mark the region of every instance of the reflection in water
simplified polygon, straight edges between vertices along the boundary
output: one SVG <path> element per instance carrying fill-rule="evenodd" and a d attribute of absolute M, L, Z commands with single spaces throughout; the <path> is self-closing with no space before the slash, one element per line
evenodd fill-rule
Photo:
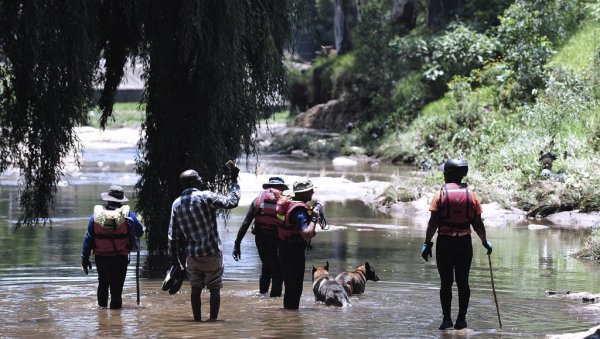
<path fill-rule="evenodd" d="M 39 337 L 43 331 L 47 337 L 297 337 L 436 337 L 440 337 L 439 279 L 434 260 L 426 263 L 419 257 L 426 224 L 410 218 L 389 218 L 357 201 L 326 204 L 328 220 L 335 226 L 313 238 L 313 250 L 308 252 L 304 291 L 299 312 L 283 310 L 281 298 L 268 298 L 258 295 L 259 258 L 251 234 L 242 241 L 242 260 L 237 262 L 231 258 L 233 242 L 248 206 L 241 206 L 234 210 L 226 226 L 219 225 L 224 247 L 226 272 L 219 323 L 193 323 L 189 301 L 190 288 L 187 281 L 177 295 L 161 291 L 161 279 L 142 279 L 141 305 L 136 305 L 134 264 L 130 264 L 123 296 L 125 307 L 121 310 L 99 309 L 96 305 L 97 274 L 94 268 L 87 277 L 79 269 L 81 244 L 91 209 L 108 183 L 121 182 L 118 171 L 106 176 L 110 182 L 77 182 L 59 190 L 59 215 L 51 229 L 14 231 L 11 226 L 18 212 L 15 187 L 1 185 L 0 198 L 0 297 L 0 326 L 3 337 Z M 488 261 L 483 248 L 475 240 L 471 280 L 472 294 L 468 317 L 469 330 L 453 333 L 458 336 L 497 337 L 508 336 L 541 337 L 549 333 L 577 332 L 600 323 L 599 304 L 582 305 L 578 296 L 568 295 L 545 296 L 543 290 L 598 291 L 600 287 L 600 274 L 595 266 L 569 257 L 569 253 L 580 247 L 587 234 L 580 230 L 527 229 L 527 224 L 488 228 L 488 237 L 494 244 L 494 277 L 504 329 L 499 330 L 491 288 Z M 376 270 L 382 281 L 367 282 L 365 295 L 351 297 L 350 306 L 342 308 L 328 307 L 315 302 L 310 285 L 310 267 L 329 261 L 331 273 L 349 270 L 368 261 Z M 280 161 L 272 165 L 282 173 L 319 173 L 320 163 L 304 163 Z M 204 319 L 208 318 L 208 293 L 204 290 L 202 297 Z M 97 170 L 83 168 L 89 177 L 103 177 Z"/>

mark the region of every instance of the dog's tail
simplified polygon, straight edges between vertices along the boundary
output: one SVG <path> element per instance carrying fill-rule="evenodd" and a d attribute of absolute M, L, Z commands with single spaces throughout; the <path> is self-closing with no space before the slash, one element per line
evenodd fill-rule
<path fill-rule="evenodd" d="M 343 307 L 349 304 L 348 296 L 343 288 L 339 287 L 340 288 L 329 288 L 326 293 L 325 304 L 328 306 L 334 306 Z"/>

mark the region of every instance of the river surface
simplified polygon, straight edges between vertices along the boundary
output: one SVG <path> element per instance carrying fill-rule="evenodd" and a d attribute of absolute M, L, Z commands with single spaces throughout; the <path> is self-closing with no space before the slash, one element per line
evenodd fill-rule
<path fill-rule="evenodd" d="M 81 245 L 92 206 L 101 202 L 98 196 L 112 184 L 123 185 L 131 198 L 131 188 L 137 179 L 133 170 L 134 148 L 84 152 L 84 167 L 61 186 L 57 198 L 57 215 L 51 228 L 13 230 L 14 223 L 18 216 L 18 193 L 14 174 L 0 177 L 0 337 L 86 338 L 90 337 L 169 338 L 202 337 L 242 338 L 255 337 L 384 338 L 429 338 L 474 337 L 481 338 L 524 337 L 539 338 L 547 335 L 584 331 L 600 323 L 600 303 L 582 303 L 582 296 L 600 291 L 600 271 L 597 263 L 583 262 L 568 256 L 582 246 L 588 234 L 586 230 L 533 227 L 524 222 L 488 227 L 488 238 L 495 248 L 492 257 L 493 272 L 502 326 L 500 330 L 490 279 L 490 264 L 478 238 L 474 237 L 474 255 L 470 278 L 472 293 L 467 319 L 469 328 L 461 331 L 440 331 L 439 278 L 434 259 L 426 263 L 419 257 L 427 220 L 408 216 L 400 218 L 390 217 L 367 206 L 360 200 L 333 199 L 325 204 L 327 217 L 332 227 L 317 234 L 307 258 L 304 291 L 299 312 L 282 310 L 282 298 L 268 298 L 258 294 L 258 277 L 260 265 L 252 234 L 248 233 L 242 243 L 242 260 L 235 262 L 231 256 L 233 243 L 250 201 L 255 196 L 261 181 L 248 179 L 254 175 L 244 174 L 241 181 L 243 198 L 239 207 L 232 211 L 229 221 L 219 225 L 224 247 L 226 272 L 219 321 L 193 323 L 189 301 L 190 287 L 186 281 L 178 294 L 170 295 L 160 289 L 163 280 L 141 278 L 141 305 L 136 305 L 135 255 L 130 263 L 124 290 L 124 308 L 120 310 L 99 309 L 96 305 L 97 277 L 95 267 L 87 277 L 79 268 Z M 386 166 L 333 167 L 329 160 L 312 161 L 274 156 L 264 156 L 259 167 L 266 174 L 278 174 L 287 179 L 297 176 L 345 178 L 351 182 L 389 180 L 392 175 L 411 176 L 409 169 Z M 309 274 L 313 265 L 323 265 L 326 260 L 333 274 L 353 268 L 368 261 L 375 269 L 382 281 L 368 281 L 364 295 L 351 297 L 349 307 L 329 307 L 314 301 Z M 208 294 L 203 291 L 203 319 L 208 318 Z M 546 295 L 546 290 L 572 292 L 568 294 Z M 454 287 L 453 317 L 457 312 L 457 295 Z M 251 158 L 251 163 L 242 170 L 257 168 Z M 142 249 L 142 267 L 146 254 Z"/>

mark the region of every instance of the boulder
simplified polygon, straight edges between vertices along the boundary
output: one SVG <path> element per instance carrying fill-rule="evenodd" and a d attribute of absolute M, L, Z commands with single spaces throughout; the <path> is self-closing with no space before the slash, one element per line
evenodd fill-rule
<path fill-rule="evenodd" d="M 319 129 L 324 129 L 338 132 L 346 129 L 349 121 L 350 122 L 358 120 L 359 114 L 353 110 L 342 100 L 333 99 L 323 104 L 319 104 L 312 107 L 305 112 L 298 114 L 295 121 L 295 125 L 301 127 Z"/>

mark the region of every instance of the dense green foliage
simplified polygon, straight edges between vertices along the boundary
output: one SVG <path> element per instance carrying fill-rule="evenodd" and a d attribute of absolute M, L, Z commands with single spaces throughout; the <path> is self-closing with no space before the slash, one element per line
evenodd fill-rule
<path fill-rule="evenodd" d="M 460 156 L 468 158 L 473 168 L 468 180 L 480 186 L 486 201 L 495 200 L 507 206 L 514 204 L 541 215 L 564 209 L 598 210 L 600 204 L 593 194 L 599 187 L 599 178 L 592 169 L 597 166 L 598 138 L 598 61 L 600 42 L 597 37 L 600 7 L 592 1 L 518 0 L 509 2 L 492 2 L 487 7 L 481 2 L 465 0 L 465 7 L 456 11 L 457 19 L 432 32 L 421 25 L 409 32 L 398 31 L 386 21 L 388 8 L 385 1 L 370 1 L 362 20 L 353 32 L 355 45 L 351 64 L 343 68 L 337 60 L 317 61 L 320 72 L 307 77 L 314 83 L 320 74 L 332 74 L 326 70 L 336 68 L 337 77 L 328 76 L 329 88 L 342 88 L 344 92 L 334 97 L 361 103 L 364 117 L 351 134 L 343 135 L 343 147 L 361 146 L 377 157 L 393 161 L 438 164 L 447 158 Z M 552 171 L 563 173 L 560 181 L 540 181 L 540 152 L 552 152 L 558 155 Z"/>

